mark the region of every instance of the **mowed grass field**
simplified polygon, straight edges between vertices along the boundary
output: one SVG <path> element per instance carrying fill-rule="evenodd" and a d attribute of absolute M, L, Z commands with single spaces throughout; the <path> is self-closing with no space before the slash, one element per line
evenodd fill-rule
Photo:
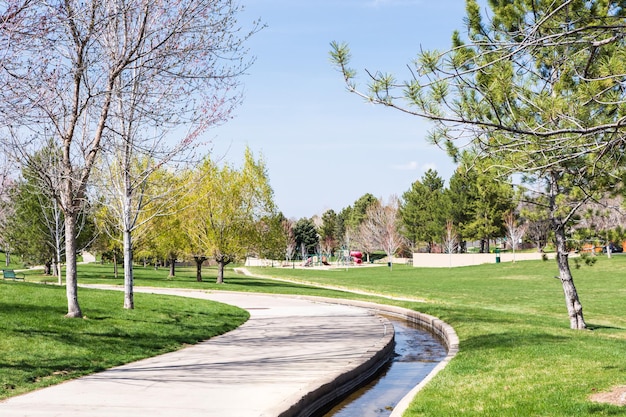
<path fill-rule="evenodd" d="M 616 255 L 611 260 L 601 256 L 594 266 L 573 271 L 589 329 L 585 331 L 570 330 L 561 286 L 554 261 L 534 261 L 494 264 L 474 267 L 431 269 L 394 265 L 392 271 L 385 266 L 344 268 L 329 270 L 281 268 L 247 268 L 259 276 L 287 279 L 292 282 L 247 277 L 229 270 L 224 285 L 215 285 L 215 272 L 212 268 L 204 269 L 204 282 L 196 282 L 194 268 L 178 269 L 176 278 L 168 278 L 165 269 L 136 268 L 136 285 L 176 287 L 315 295 L 361 299 L 398 305 L 437 316 L 454 327 L 460 339 L 460 352 L 447 367 L 420 392 L 405 415 L 411 416 L 626 416 L 626 407 L 590 401 L 592 395 L 626 385 L 626 256 Z M 65 302 L 63 288 L 25 283 L 2 283 L 0 295 L 8 289 L 26 288 L 30 292 L 55 291 L 56 308 L 42 311 L 37 302 L 25 304 L 14 294 L 16 308 L 34 316 L 51 315 L 65 326 L 62 331 L 34 330 L 46 324 L 33 322 L 31 332 L 55 340 L 69 328 L 80 327 L 120 314 L 131 316 L 149 310 L 156 314 L 165 309 L 171 314 L 177 309 L 166 303 L 160 304 L 156 296 L 137 294 L 137 310 L 130 312 L 122 310 L 122 295 L 79 289 L 79 298 L 88 320 L 62 320 Z M 122 278 L 113 278 L 112 265 L 86 265 L 80 267 L 79 282 L 122 285 Z M 83 339 L 83 333 L 77 332 L 69 345 L 80 347 L 79 355 L 87 356 L 93 343 Z M 331 286 L 371 293 L 367 296 L 353 293 L 306 287 L 293 282 Z M 27 355 L 10 363 L 10 367 L 20 367 L 14 363 L 33 365 L 46 355 Z M 4 352 L 23 349 L 23 345 L 0 343 Z M 116 300 L 107 306 L 100 302 L 103 293 L 109 294 Z M 402 301 L 378 297 L 374 293 L 390 297 L 411 298 L 423 301 Z M 0 331 L 0 338 L 11 331 L 10 317 Z M 128 325 L 151 326 L 147 320 L 131 320 Z M 44 279 L 35 272 L 30 272 L 27 281 Z M 44 351 L 48 347 L 42 342 L 34 346 Z M 114 343 L 124 343 L 125 336 L 120 336 Z M 98 362 L 99 369 L 109 365 Z M 0 304 L 7 302 L 2 294 Z"/>
<path fill-rule="evenodd" d="M 584 267 L 573 271 L 589 330 L 585 331 L 570 330 L 560 281 L 554 278 L 558 271 L 554 261 L 535 261 L 495 264 L 472 267 L 435 269 L 416 268 L 394 265 L 393 271 L 386 267 L 323 271 L 270 268 L 250 268 L 254 273 L 386 294 L 390 296 L 422 298 L 423 303 L 386 301 L 437 316 L 454 327 L 460 338 L 460 352 L 447 367 L 418 395 L 405 416 L 626 416 L 626 408 L 590 401 L 592 395 L 626 385 L 626 256 L 615 256 L 611 259 L 602 256 L 593 267 Z"/>

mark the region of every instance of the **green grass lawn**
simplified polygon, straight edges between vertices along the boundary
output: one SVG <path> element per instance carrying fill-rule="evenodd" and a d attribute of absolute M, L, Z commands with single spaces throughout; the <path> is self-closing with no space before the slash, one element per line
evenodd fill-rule
<path fill-rule="evenodd" d="M 10 261 L 9 265 L 6 265 L 6 256 L 5 252 L 0 251 L 0 269 L 22 269 L 25 267 L 24 266 L 21 262 L 19 257 L 15 256 L 10 256 Z"/>
<path fill-rule="evenodd" d="M 321 289 L 308 289 L 293 283 L 246 277 L 227 270 L 224 286 L 214 284 L 216 272 L 213 268 L 205 269 L 205 282 L 196 283 L 194 268 L 178 269 L 176 278 L 168 279 L 166 269 L 136 268 L 136 285 L 178 287 L 316 295 L 363 299 L 403 306 L 437 316 L 453 326 L 460 337 L 460 353 L 415 399 L 405 416 L 626 416 L 626 408 L 591 402 L 588 396 L 626 383 L 626 254 L 609 260 L 603 257 L 593 266 L 573 271 L 590 331 L 570 331 L 560 280 L 552 278 L 557 275 L 556 262 L 530 261 L 448 269 L 429 269 L 395 265 L 391 271 L 387 266 L 341 269 L 329 271 L 285 268 L 247 268 L 260 275 L 292 279 L 296 281 L 336 286 L 399 297 L 408 297 L 426 300 L 422 302 L 401 301 Z M 61 318 L 65 308 L 64 294 L 55 294 L 56 307 L 45 314 L 65 326 L 82 328 L 93 324 L 98 316 L 113 317 L 140 314 L 147 308 L 157 314 L 162 308 L 150 296 L 137 294 L 137 311 L 123 312 L 121 294 L 112 294 L 116 301 L 106 306 L 99 302 L 101 293 L 79 289 L 81 307 L 90 319 L 74 321 Z M 79 283 L 123 284 L 121 278 L 113 278 L 112 265 L 80 266 Z M 82 333 L 78 332 L 75 344 L 80 357 L 91 343 L 82 342 Z M 19 309 L 29 312 L 26 316 L 43 315 L 36 302 Z M 46 339 L 48 324 L 34 323 L 33 327 Z M 27 288 L 30 284 L 10 283 L 1 288 Z M 38 280 L 43 278 L 31 271 L 26 280 Z M 56 287 L 31 285 L 33 287 L 62 291 Z M 136 326 L 145 330 L 145 321 L 139 320 Z M 47 338 L 58 339 L 58 333 L 53 333 Z M 43 341 L 38 348 L 47 349 Z"/>
<path fill-rule="evenodd" d="M 590 331 L 570 331 L 560 280 L 552 278 L 558 273 L 555 262 L 531 261 L 449 269 L 415 268 L 395 265 L 391 271 L 386 267 L 327 271 L 269 268 L 249 268 L 259 274 L 352 288 L 395 296 L 408 296 L 425 299 L 424 303 L 385 301 L 428 313 L 443 319 L 454 327 L 460 337 L 460 354 L 415 399 L 405 416 L 626 416 L 626 408 L 588 401 L 591 395 L 626 383 L 626 256 L 616 256 L 612 259 L 600 258 L 595 266 L 574 270 L 575 279 Z"/>
<path fill-rule="evenodd" d="M 0 282 L 0 399 L 4 398 L 143 358 L 178 349 L 236 328 L 248 319 L 248 312 L 234 307 L 202 300 L 142 294 L 135 295 L 138 308 L 134 310 L 123 310 L 123 294 L 117 292 L 79 289 L 79 300 L 86 315 L 86 319 L 66 319 L 67 305 L 64 287 L 17 282 Z"/>

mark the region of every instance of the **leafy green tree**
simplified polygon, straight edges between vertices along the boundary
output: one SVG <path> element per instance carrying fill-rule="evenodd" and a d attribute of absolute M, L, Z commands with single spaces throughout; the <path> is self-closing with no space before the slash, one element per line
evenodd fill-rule
<path fill-rule="evenodd" d="M 12 215 L 7 218 L 5 224 L 5 235 L 9 237 L 13 248 L 21 255 L 24 262 L 33 265 L 44 265 L 46 274 L 54 273 L 61 285 L 61 265 L 65 258 L 65 239 L 64 214 L 52 191 L 43 184 L 32 165 L 28 164 L 22 168 L 22 179 L 14 183 L 10 190 L 10 199 L 5 202 L 11 205 Z M 85 249 L 92 241 L 95 233 L 90 203 L 87 201 L 78 216 L 76 243 L 78 251 Z M 53 167 L 58 165 L 60 157 L 60 151 L 50 142 L 48 146 L 30 156 L 30 160 L 37 164 L 48 164 Z"/>
<path fill-rule="evenodd" d="M 64 239 L 63 214 L 56 200 L 43 192 L 36 180 L 31 177 L 29 180 L 25 179 L 15 184 L 10 192 L 13 215 L 7 219 L 5 226 L 5 233 L 8 238 L 15 253 L 19 254 L 25 263 L 31 265 L 43 265 L 45 274 L 56 276 L 62 282 L 61 265 L 65 258 L 64 245 Z M 95 229 L 91 215 L 86 210 L 88 206 L 79 214 L 79 226 L 77 240 L 77 247 L 80 251 L 90 245 L 94 237 Z"/>
<path fill-rule="evenodd" d="M 347 219 L 347 224 L 348 228 L 357 228 L 363 221 L 366 215 L 367 210 L 370 205 L 377 203 L 378 199 L 371 194 L 370 193 L 366 193 L 358 199 L 354 203 L 349 213 L 351 215 Z"/>
<path fill-rule="evenodd" d="M 349 234 L 348 226 L 352 211 L 352 205 L 344 208 L 338 213 L 336 227 L 337 227 L 336 234 L 338 241 L 338 245 L 341 247 L 349 247 Z"/>
<path fill-rule="evenodd" d="M 626 91 L 623 87 L 626 62 L 623 58 L 626 48 L 623 35 L 623 22 L 626 12 L 623 2 L 600 0 L 565 0 L 560 2 L 531 0 L 488 1 L 491 11 L 488 21 L 483 18 L 481 7 L 476 0 L 467 0 L 466 40 L 457 32 L 453 33 L 451 50 L 445 51 L 422 51 L 414 62 L 408 81 L 399 83 L 393 75 L 371 72 L 368 91 L 358 91 L 355 71 L 349 67 L 350 53 L 347 45 L 333 44 L 332 57 L 341 70 L 349 89 L 375 103 L 429 119 L 434 123 L 430 140 L 446 148 L 451 155 L 458 156 L 460 146 L 472 148 L 477 155 L 488 157 L 505 177 L 518 173 L 542 183 L 548 205 L 548 218 L 555 241 L 556 257 L 571 329 L 586 329 L 582 308 L 569 265 L 566 238 L 573 219 L 583 204 L 617 188 L 624 170 Z"/>
<path fill-rule="evenodd" d="M 257 221 L 256 226 L 257 231 L 256 236 L 261 237 L 251 249 L 260 257 L 270 259 L 282 259 L 285 255 L 285 249 L 287 244 L 288 236 L 284 226 L 286 219 L 282 213 L 267 216 Z"/>
<path fill-rule="evenodd" d="M 52 264 L 55 259 L 55 236 L 47 226 L 46 215 L 53 216 L 52 208 L 49 199 L 45 199 L 38 187 L 27 181 L 23 181 L 13 186 L 9 194 L 14 210 L 13 214 L 7 221 L 5 227 L 5 234 L 8 238 L 15 253 L 20 255 L 25 263 L 31 265 L 45 265 L 44 273 L 49 275 L 52 271 Z"/>
<path fill-rule="evenodd" d="M 321 244 L 323 247 L 323 251 L 327 253 L 333 253 L 339 246 L 339 241 L 337 233 L 338 229 L 338 215 L 331 208 L 322 214 L 322 223 L 319 229 L 319 233 Z"/>
<path fill-rule="evenodd" d="M 444 182 L 435 170 L 429 169 L 422 177 L 421 181 L 415 181 L 409 190 L 403 194 L 399 210 L 405 236 L 414 246 L 419 242 L 426 242 L 428 246 L 428 252 L 432 251 L 434 244 L 440 240 L 444 232 L 447 217 L 448 201 L 444 192 Z"/>
<path fill-rule="evenodd" d="M 228 165 L 219 166 L 207 157 L 199 169 L 195 188 L 184 217 L 186 224 L 184 229 L 198 255 L 212 256 L 218 264 L 217 284 L 224 283 L 224 267 L 239 259 L 243 259 L 247 253 L 258 247 L 260 241 L 267 236 L 266 229 L 257 227 L 261 221 L 277 216 L 272 192 L 263 159 L 255 160 L 251 150 L 246 149 L 242 169 L 237 169 Z"/>

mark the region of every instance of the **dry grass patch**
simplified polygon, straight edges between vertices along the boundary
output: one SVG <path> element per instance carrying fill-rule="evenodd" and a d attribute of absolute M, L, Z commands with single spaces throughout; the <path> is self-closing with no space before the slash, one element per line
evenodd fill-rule
<path fill-rule="evenodd" d="M 592 401 L 600 403 L 606 403 L 618 406 L 626 406 L 626 386 L 615 386 L 611 391 L 607 392 L 593 394 L 590 398 Z"/>

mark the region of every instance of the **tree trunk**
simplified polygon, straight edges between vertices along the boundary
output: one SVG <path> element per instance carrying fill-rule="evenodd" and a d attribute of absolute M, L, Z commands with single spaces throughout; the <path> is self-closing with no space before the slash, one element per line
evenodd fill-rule
<path fill-rule="evenodd" d="M 559 269 L 559 277 L 562 283 L 568 314 L 570 321 L 570 328 L 579 330 L 587 328 L 583 316 L 583 309 L 578 297 L 577 292 L 569 266 L 564 226 L 559 224 L 555 228 L 555 235 L 557 255 L 557 261 Z"/>
<path fill-rule="evenodd" d="M 559 217 L 558 208 L 557 197 L 563 194 L 559 188 L 559 181 L 560 177 L 558 173 L 554 172 L 550 174 L 549 193 L 550 198 L 549 209 L 549 217 L 551 226 L 555 234 L 556 255 L 559 272 L 559 279 L 561 280 L 571 329 L 585 329 L 586 325 L 583 316 L 583 309 L 578 297 L 569 265 L 568 254 L 565 230 L 565 222 Z"/>
<path fill-rule="evenodd" d="M 113 252 L 113 256 L 114 278 L 117 279 L 118 277 L 118 270 L 117 257 L 117 253 L 115 249 Z"/>
<path fill-rule="evenodd" d="M 44 275 L 52 275 L 52 261 L 46 261 L 44 265 Z"/>
<path fill-rule="evenodd" d="M 76 221 L 77 213 L 66 213 L 65 220 L 66 254 L 66 291 L 68 306 L 68 312 L 65 317 L 72 318 L 82 318 L 83 316 L 78 302 L 77 281 L 77 261 L 76 254 L 77 250 L 76 235 L 77 228 Z"/>
<path fill-rule="evenodd" d="M 124 253 L 123 257 L 124 265 L 124 309 L 134 309 L 134 290 L 133 259 L 132 238 L 130 230 L 125 230 L 123 237 L 123 249 Z"/>
<path fill-rule="evenodd" d="M 224 282 L 224 270 L 227 263 L 223 259 L 219 259 L 218 261 L 217 259 L 218 267 L 218 271 L 216 283 L 219 284 L 223 284 Z"/>
<path fill-rule="evenodd" d="M 54 273 L 56 277 L 57 275 L 58 281 L 58 285 L 62 285 L 63 284 L 62 279 L 62 265 L 60 261 L 57 261 L 54 265 Z"/>
<path fill-rule="evenodd" d="M 200 256 L 194 256 L 194 259 L 196 263 L 196 276 L 197 282 L 202 282 L 202 265 L 203 263 L 206 259 L 206 257 Z"/>
<path fill-rule="evenodd" d="M 54 229 L 55 249 L 55 258 L 54 262 L 55 266 L 55 274 L 58 279 L 58 285 L 62 285 L 61 267 L 62 257 L 62 243 L 63 239 L 62 226 L 62 217 L 60 208 L 57 201 L 53 200 L 54 216 L 55 225 Z"/>
<path fill-rule="evenodd" d="M 173 254 L 171 254 L 169 260 L 169 274 L 168 278 L 174 278 L 176 270 L 175 269 L 176 256 Z"/>

